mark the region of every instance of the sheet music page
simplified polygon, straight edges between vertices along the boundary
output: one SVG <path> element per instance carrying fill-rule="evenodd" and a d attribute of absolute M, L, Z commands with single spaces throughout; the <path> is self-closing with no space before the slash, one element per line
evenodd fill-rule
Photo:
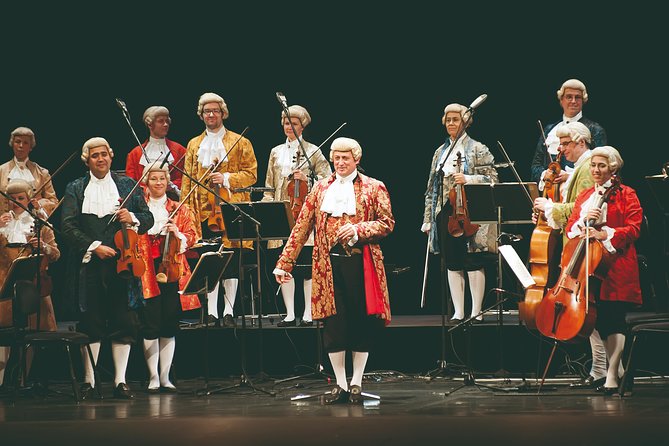
<path fill-rule="evenodd" d="M 514 273 L 525 289 L 536 284 L 534 280 L 515 250 L 511 245 L 499 245 L 499 250 L 506 261 Z"/>

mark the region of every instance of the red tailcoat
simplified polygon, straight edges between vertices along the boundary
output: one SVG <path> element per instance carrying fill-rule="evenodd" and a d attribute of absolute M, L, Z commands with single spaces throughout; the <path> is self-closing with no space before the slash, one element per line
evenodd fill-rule
<path fill-rule="evenodd" d="M 141 147 L 137 146 L 128 153 L 126 160 L 126 166 L 125 175 L 138 181 L 139 181 L 145 167 L 139 163 L 139 162 L 143 155 Z M 165 138 L 165 142 L 173 157 L 177 167 L 183 170 L 184 168 L 184 155 L 187 149 L 178 143 Z M 181 171 L 174 167 L 170 172 L 170 181 L 181 189 L 182 175 Z M 148 142 L 148 140 L 143 143 L 144 147 Z"/>

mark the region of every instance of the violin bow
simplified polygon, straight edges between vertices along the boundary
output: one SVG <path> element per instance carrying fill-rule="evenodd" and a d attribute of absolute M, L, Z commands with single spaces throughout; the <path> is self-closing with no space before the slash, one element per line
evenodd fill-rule
<path fill-rule="evenodd" d="M 303 166 L 305 162 L 309 161 L 311 157 L 315 155 L 322 146 L 336 134 L 338 133 L 340 129 L 344 127 L 348 123 L 344 122 L 321 143 L 314 152 L 301 163 L 297 168 L 298 169 L 299 169 Z"/>

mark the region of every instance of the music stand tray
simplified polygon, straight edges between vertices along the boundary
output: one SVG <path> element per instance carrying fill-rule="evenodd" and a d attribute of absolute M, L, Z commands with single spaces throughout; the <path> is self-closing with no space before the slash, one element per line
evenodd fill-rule
<path fill-rule="evenodd" d="M 475 207 L 469 204 L 468 208 L 470 220 L 474 223 L 498 223 L 498 207 L 502 207 L 502 223 L 512 224 L 517 223 L 531 223 L 532 205 L 527 199 L 527 195 L 523 190 L 523 186 L 533 200 L 539 196 L 537 183 L 533 182 L 511 182 L 505 183 L 465 184 L 465 193 L 469 203 L 475 203 Z"/>
<path fill-rule="evenodd" d="M 181 294 L 196 294 L 199 296 L 206 295 L 214 289 L 220 280 L 233 255 L 233 251 L 217 251 L 215 252 L 207 252 L 202 254 L 192 272 L 190 277 Z M 207 302 L 203 302 L 200 296 L 201 305 L 205 306 Z"/>
<path fill-rule="evenodd" d="M 32 281 L 36 280 L 38 269 L 44 254 L 39 255 L 33 255 L 26 257 L 20 257 L 13 260 L 8 271 L 7 276 L 0 290 L 0 300 L 12 299 L 14 294 L 14 283 L 21 280 Z"/>
<path fill-rule="evenodd" d="M 256 202 L 247 202 L 233 203 L 243 211 L 260 222 L 259 234 L 256 234 L 255 225 L 250 222 L 244 224 L 245 232 L 244 239 L 256 239 L 258 235 L 261 240 L 284 240 L 288 238 L 295 223 L 292 213 L 289 207 L 289 203 L 284 201 L 260 201 Z M 231 204 L 222 203 L 221 207 L 227 235 L 228 239 L 235 240 L 240 240 L 239 225 L 234 224 L 234 220 L 238 217 L 238 213 Z"/>

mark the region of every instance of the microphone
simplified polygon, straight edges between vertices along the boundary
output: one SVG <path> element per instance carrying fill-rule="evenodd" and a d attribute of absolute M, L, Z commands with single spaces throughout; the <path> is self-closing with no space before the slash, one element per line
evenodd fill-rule
<path fill-rule="evenodd" d="M 474 110 L 482 104 L 487 98 L 487 94 L 482 94 L 472 102 L 468 108 L 468 110 L 474 111 L 472 110 Z"/>
<path fill-rule="evenodd" d="M 120 109 L 126 113 L 128 113 L 128 111 L 125 102 L 118 98 L 115 98 L 116 102 Z"/>
<path fill-rule="evenodd" d="M 521 294 L 505 290 L 506 289 L 498 288 L 493 288 L 489 291 L 502 294 L 507 294 L 515 296 L 524 298 L 525 296 Z"/>
<path fill-rule="evenodd" d="M 286 98 L 284 94 L 280 92 L 277 92 L 275 93 L 278 100 L 282 105 L 285 108 L 287 108 L 287 102 Z"/>

